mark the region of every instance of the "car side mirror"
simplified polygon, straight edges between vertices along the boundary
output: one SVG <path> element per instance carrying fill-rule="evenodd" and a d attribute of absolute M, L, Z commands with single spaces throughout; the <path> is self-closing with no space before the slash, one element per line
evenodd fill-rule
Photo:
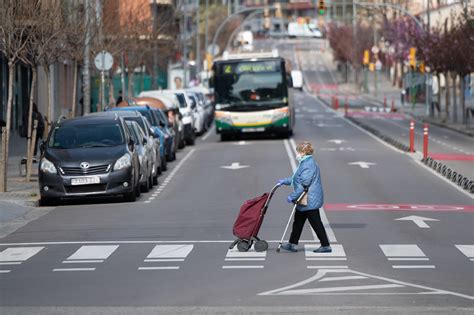
<path fill-rule="evenodd" d="M 287 75 L 287 83 L 288 87 L 292 88 L 293 86 L 293 81 L 291 75 Z"/>
<path fill-rule="evenodd" d="M 152 129 L 154 128 L 150 128 L 149 131 L 149 133 L 155 138 L 158 136 L 156 135 L 154 130 Z"/>

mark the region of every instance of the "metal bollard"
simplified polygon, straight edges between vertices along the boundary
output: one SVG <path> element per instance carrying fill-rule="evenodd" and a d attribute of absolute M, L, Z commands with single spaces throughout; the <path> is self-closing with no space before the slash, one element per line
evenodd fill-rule
<path fill-rule="evenodd" d="M 387 106 L 387 98 L 388 97 L 384 96 L 384 102 L 383 107 L 385 113 Z"/>
<path fill-rule="evenodd" d="M 395 104 L 394 99 L 392 96 L 391 108 L 391 112 L 395 112 Z"/>
<path fill-rule="evenodd" d="M 429 135 L 428 128 L 428 124 L 424 124 L 423 135 L 424 135 L 423 150 L 423 159 L 426 159 L 428 156 L 428 143 Z"/>
<path fill-rule="evenodd" d="M 346 95 L 344 109 L 345 115 L 347 118 L 348 114 L 348 98 Z"/>
<path fill-rule="evenodd" d="M 409 152 L 413 153 L 415 151 L 414 146 L 414 133 L 415 123 L 413 119 L 410 122 L 410 131 L 409 138 L 410 136 L 409 142 L 410 140 L 410 145 Z"/>

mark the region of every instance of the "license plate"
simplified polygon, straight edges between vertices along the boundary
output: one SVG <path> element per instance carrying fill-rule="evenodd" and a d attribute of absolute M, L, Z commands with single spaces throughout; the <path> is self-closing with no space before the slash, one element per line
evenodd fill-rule
<path fill-rule="evenodd" d="M 75 186 L 78 185 L 84 185 L 95 184 L 99 184 L 100 182 L 100 177 L 82 177 L 80 178 L 72 178 L 71 181 L 71 185 Z"/>
<path fill-rule="evenodd" d="M 242 132 L 261 132 L 265 131 L 265 128 L 261 127 L 263 128 L 246 128 L 242 129 Z"/>

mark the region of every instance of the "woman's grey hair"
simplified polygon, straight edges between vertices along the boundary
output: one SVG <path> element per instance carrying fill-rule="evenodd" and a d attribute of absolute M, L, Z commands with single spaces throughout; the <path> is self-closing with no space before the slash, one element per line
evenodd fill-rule
<path fill-rule="evenodd" d="M 302 153 L 305 155 L 312 155 L 314 152 L 314 150 L 311 143 L 307 141 L 306 141 L 299 143 L 296 148 L 296 150 L 298 153 Z"/>

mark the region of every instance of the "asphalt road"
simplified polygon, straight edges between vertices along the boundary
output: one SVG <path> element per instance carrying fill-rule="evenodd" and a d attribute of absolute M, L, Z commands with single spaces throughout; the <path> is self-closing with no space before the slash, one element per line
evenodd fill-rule
<path fill-rule="evenodd" d="M 117 312 L 138 314 L 155 312 L 172 313 L 270 313 L 353 314 L 406 313 L 421 314 L 472 313 L 474 309 L 474 241 L 473 198 L 426 168 L 414 157 L 396 150 L 365 132 L 306 92 L 295 91 L 297 122 L 294 138 L 289 140 L 257 137 L 223 142 L 212 132 L 181 152 L 161 181 L 162 185 L 141 197 L 137 203 L 121 203 L 116 201 L 71 203 L 59 207 L 0 240 L 0 313 L 110 313 Z M 265 253 L 227 251 L 233 239 L 232 226 L 242 202 L 270 190 L 278 178 L 291 175 L 295 162 L 292 147 L 301 140 L 310 140 L 316 148 L 315 157 L 321 167 L 325 195 L 324 218 L 334 253 L 315 255 L 311 250 L 320 244 L 306 225 L 298 253 L 276 253 L 276 248 L 291 210 L 285 199 L 290 189 L 281 187 L 275 194 L 259 235 L 271 243 Z M 292 42 L 278 42 L 278 46 L 287 55 L 294 56 Z"/>

